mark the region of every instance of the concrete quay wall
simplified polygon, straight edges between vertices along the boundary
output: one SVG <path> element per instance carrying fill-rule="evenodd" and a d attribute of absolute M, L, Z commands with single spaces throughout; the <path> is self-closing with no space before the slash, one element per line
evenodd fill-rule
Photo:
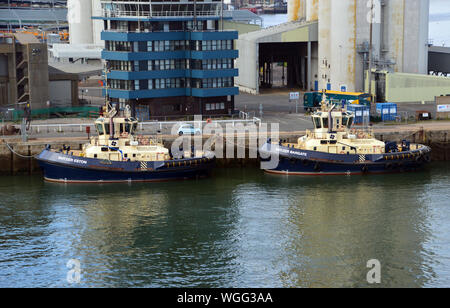
<path fill-rule="evenodd" d="M 18 139 L 10 139 L 0 140 L 0 175 L 9 175 L 30 174 L 39 173 L 40 169 L 37 162 L 34 158 L 30 157 L 38 154 L 44 149 L 47 144 L 51 144 L 52 148 L 62 148 L 63 145 L 69 146 L 73 149 L 81 149 L 82 145 L 87 142 L 86 138 L 69 138 L 63 139 L 59 138 L 31 140 L 27 142 L 22 142 Z M 419 143 L 427 145 L 432 148 L 432 160 L 437 161 L 446 161 L 450 160 L 450 130 L 442 129 L 422 129 L 416 130 L 406 129 L 397 131 L 397 130 L 386 128 L 377 130 L 374 132 L 377 139 L 384 141 L 397 141 L 408 140 L 414 143 Z M 259 167 L 258 158 L 249 158 L 250 151 L 255 153 L 255 149 L 249 149 L 249 145 L 248 138 L 246 138 L 244 149 L 237 145 L 236 139 L 225 137 L 223 143 L 224 151 L 223 158 L 217 158 L 217 167 Z M 302 136 L 306 132 L 281 132 L 279 136 L 281 140 L 285 140 L 291 142 L 296 142 L 299 136 Z M 226 155 L 226 146 L 230 144 L 234 149 L 234 157 L 237 157 L 238 152 L 244 153 L 244 158 L 229 158 Z M 170 148 L 171 144 L 178 137 L 172 136 L 161 136 L 166 147 Z M 209 137 L 209 136 L 203 137 L 203 145 Z M 8 145 L 19 155 L 11 152 Z"/>

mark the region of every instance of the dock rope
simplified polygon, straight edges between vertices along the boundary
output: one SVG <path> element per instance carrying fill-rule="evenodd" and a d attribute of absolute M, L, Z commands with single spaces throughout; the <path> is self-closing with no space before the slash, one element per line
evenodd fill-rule
<path fill-rule="evenodd" d="M 14 150 L 9 144 L 5 142 L 6 145 L 11 152 L 16 155 L 22 158 L 35 158 L 40 155 L 39 154 L 31 155 L 29 156 L 20 154 L 15 151 Z"/>

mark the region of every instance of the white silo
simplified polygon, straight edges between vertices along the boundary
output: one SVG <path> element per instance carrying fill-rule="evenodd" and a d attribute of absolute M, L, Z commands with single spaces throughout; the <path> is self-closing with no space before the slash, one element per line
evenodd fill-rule
<path fill-rule="evenodd" d="M 355 72 L 356 50 L 356 0 L 347 0 L 345 1 L 331 1 L 331 22 L 330 39 L 331 68 L 330 66 L 331 89 L 339 91 L 344 88 L 347 91 L 355 91 Z"/>
<path fill-rule="evenodd" d="M 385 57 L 391 60 L 395 63 L 392 69 L 396 72 L 416 73 L 427 74 L 428 52 L 428 46 L 429 0 L 390 0 L 385 3 L 384 30 L 383 34 L 384 38 L 384 46 L 387 47 Z"/>
<path fill-rule="evenodd" d="M 334 90 L 341 90 L 344 86 L 347 91 L 363 90 L 364 70 L 368 68 L 368 49 L 370 38 L 370 2 L 366 0 L 318 0 L 319 38 L 319 50 L 318 77 L 320 90 L 330 88 Z M 398 72 L 427 74 L 428 61 L 428 28 L 429 0 L 393 0 L 381 2 L 374 0 L 375 22 L 372 26 L 372 44 L 373 68 Z M 306 0 L 306 20 L 314 20 L 314 0 Z"/>
<path fill-rule="evenodd" d="M 104 24 L 103 20 L 97 19 L 93 19 L 92 21 L 93 41 L 94 45 L 99 46 L 104 46 L 104 42 L 101 38 L 101 33 L 104 29 Z M 102 12 L 101 4 L 101 0 L 92 0 L 92 14 L 95 16 L 101 16 Z"/>
<path fill-rule="evenodd" d="M 318 77 L 319 81 L 319 90 L 323 90 L 327 89 L 327 85 L 331 80 L 330 74 L 331 56 L 330 52 L 331 21 L 331 0 L 320 0 L 318 5 L 319 10 L 318 14 L 319 20 L 318 30 L 319 32 L 318 36 L 319 42 L 319 50 L 318 55 L 319 59 L 318 68 L 319 73 Z"/>
<path fill-rule="evenodd" d="M 288 21 L 295 21 L 306 18 L 306 1 L 308 0 L 288 0 Z"/>
<path fill-rule="evenodd" d="M 384 32 L 387 34 L 387 57 L 393 60 L 394 64 L 394 71 L 399 72 L 403 72 L 403 67 L 404 39 L 405 9 L 405 0 L 391 0 L 386 3 L 387 10 L 386 23 L 388 31 Z"/>
<path fill-rule="evenodd" d="M 68 13 L 69 33 L 69 38 L 70 44 L 93 44 L 92 12 L 92 4 L 91 0 L 67 0 Z"/>
<path fill-rule="evenodd" d="M 404 40 L 403 71 L 409 73 L 428 74 L 428 47 L 429 25 L 429 0 L 407 0 L 404 15 L 405 13 Z M 412 49 L 416 52 L 411 52 Z"/>
<path fill-rule="evenodd" d="M 306 3 L 306 20 L 309 21 L 313 21 L 318 20 L 318 14 L 319 4 L 319 0 L 307 0 Z"/>
<path fill-rule="evenodd" d="M 418 46 L 419 50 L 418 63 L 419 63 L 418 68 L 418 72 L 422 74 L 428 74 L 428 68 L 429 62 L 428 64 L 429 40 L 429 30 L 430 0 L 424 0 L 420 2 L 419 16 L 418 20 L 419 24 L 418 39 L 419 39 Z"/>

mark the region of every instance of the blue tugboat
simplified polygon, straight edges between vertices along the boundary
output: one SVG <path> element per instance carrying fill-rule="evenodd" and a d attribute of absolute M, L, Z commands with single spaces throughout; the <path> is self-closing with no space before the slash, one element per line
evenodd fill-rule
<path fill-rule="evenodd" d="M 48 146 L 40 154 L 37 159 L 44 173 L 45 181 L 68 183 L 107 183 L 164 181 L 190 179 L 208 176 L 215 164 L 215 158 L 212 152 L 205 153 L 198 151 L 182 151 L 182 154 L 175 157 L 160 143 L 149 138 L 133 135 L 137 127 L 138 121 L 130 116 L 129 108 L 119 114 L 114 108 L 110 108 L 108 104 L 104 108 L 105 116 L 98 118 L 95 122 L 98 135 L 92 138 L 88 144 L 83 145 L 82 150 L 71 150 L 70 148 L 52 149 Z"/>
<path fill-rule="evenodd" d="M 261 157 L 279 157 L 278 165 L 272 169 L 265 169 L 267 173 L 290 175 L 345 175 L 404 172 L 416 170 L 431 160 L 430 154 L 431 150 L 428 146 L 403 141 L 399 144 L 392 142 L 383 142 L 375 139 L 372 132 L 353 127 L 354 115 L 328 101 L 324 94 L 320 110 L 312 114 L 314 131 L 307 131 L 305 136 L 299 138 L 297 143 L 275 142 L 270 140 L 260 148 Z"/>

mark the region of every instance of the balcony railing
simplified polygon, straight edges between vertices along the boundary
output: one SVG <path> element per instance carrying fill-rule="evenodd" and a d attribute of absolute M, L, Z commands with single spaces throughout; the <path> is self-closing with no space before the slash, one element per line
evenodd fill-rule
<path fill-rule="evenodd" d="M 193 30 L 195 29 L 175 30 L 152 30 L 146 29 L 142 30 L 136 29 L 132 30 L 122 29 L 106 29 L 102 31 L 104 32 L 119 33 L 170 33 L 168 32 L 172 33 L 179 32 L 177 33 L 194 32 L 202 33 L 204 32 L 211 33 L 215 32 L 222 33 L 226 33 L 237 32 L 234 30 L 224 29 L 226 30 L 217 29 L 211 30 L 213 29 L 199 29 Z"/>
<path fill-rule="evenodd" d="M 142 18 L 163 17 L 193 17 L 194 15 L 197 17 L 220 16 L 220 11 L 196 11 L 198 12 L 190 11 L 128 11 L 114 10 L 102 9 L 102 16 L 110 18 L 117 17 L 121 18 L 132 17 Z"/>

